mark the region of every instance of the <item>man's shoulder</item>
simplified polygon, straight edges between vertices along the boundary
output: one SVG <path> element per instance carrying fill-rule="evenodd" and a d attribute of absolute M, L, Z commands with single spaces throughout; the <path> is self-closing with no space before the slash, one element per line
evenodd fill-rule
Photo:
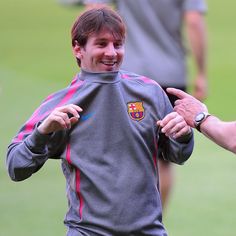
<path fill-rule="evenodd" d="M 122 79 L 129 81 L 129 80 L 134 81 L 141 83 L 145 85 L 146 84 L 150 84 L 160 87 L 160 85 L 154 80 L 150 78 L 143 75 L 137 74 L 138 73 L 122 70 L 120 70 L 120 74 Z"/>

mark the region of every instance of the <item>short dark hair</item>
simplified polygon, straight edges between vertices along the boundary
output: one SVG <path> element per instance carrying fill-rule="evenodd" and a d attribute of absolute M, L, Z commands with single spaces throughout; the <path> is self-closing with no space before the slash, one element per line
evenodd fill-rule
<path fill-rule="evenodd" d="M 88 10 L 84 12 L 77 18 L 72 27 L 71 31 L 72 45 L 73 47 L 77 44 L 83 48 L 86 44 L 89 36 L 94 33 L 99 33 L 101 30 L 106 29 L 110 31 L 114 36 L 116 38 L 123 41 L 125 40 L 126 30 L 126 28 L 124 22 L 118 13 L 110 8 L 111 7 L 104 7 L 100 8 L 93 8 Z M 80 61 L 77 57 L 77 61 L 80 66 Z"/>

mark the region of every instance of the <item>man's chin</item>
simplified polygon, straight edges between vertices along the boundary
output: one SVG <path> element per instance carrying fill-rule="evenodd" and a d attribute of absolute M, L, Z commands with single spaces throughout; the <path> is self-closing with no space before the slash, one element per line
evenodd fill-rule
<path fill-rule="evenodd" d="M 120 69 L 115 66 L 106 66 L 104 67 L 103 67 L 102 71 L 109 72 L 116 71 Z"/>
<path fill-rule="evenodd" d="M 101 68 L 103 71 L 107 71 L 112 72 L 110 71 L 115 71 L 119 70 L 119 68 L 118 63 L 115 63 L 111 65 L 106 64 L 102 64 Z"/>

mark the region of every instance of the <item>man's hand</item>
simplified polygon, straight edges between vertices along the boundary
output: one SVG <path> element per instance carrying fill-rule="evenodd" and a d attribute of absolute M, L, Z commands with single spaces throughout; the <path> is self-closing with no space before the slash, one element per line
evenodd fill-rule
<path fill-rule="evenodd" d="M 79 114 L 82 110 L 79 106 L 73 104 L 69 104 L 69 105 L 62 106 L 54 109 L 48 117 L 42 122 L 38 128 L 38 131 L 42 134 L 47 134 L 60 130 L 66 129 L 70 129 L 74 123 L 78 122 L 78 121 L 80 117 Z"/>
<path fill-rule="evenodd" d="M 182 116 L 181 116 L 176 112 L 172 112 L 170 113 L 164 117 L 164 119 L 157 121 L 157 125 L 161 127 L 161 132 L 166 134 L 165 135 L 167 136 L 175 139 L 188 134 L 191 132 L 191 129 L 187 124 Z"/>
<path fill-rule="evenodd" d="M 193 96 L 197 99 L 202 102 L 203 101 L 205 100 L 208 94 L 208 85 L 207 80 L 204 76 L 199 74 L 195 80 L 194 82 L 193 91 Z"/>
<path fill-rule="evenodd" d="M 208 110 L 205 104 L 202 103 L 198 100 L 192 96 L 186 93 L 181 90 L 173 88 L 167 88 L 167 92 L 178 97 L 179 99 L 175 101 L 175 105 L 174 110 L 175 111 L 181 115 L 184 118 L 188 125 L 194 128 L 195 127 L 194 122 L 194 120 L 197 114 L 201 112 L 208 112 Z"/>

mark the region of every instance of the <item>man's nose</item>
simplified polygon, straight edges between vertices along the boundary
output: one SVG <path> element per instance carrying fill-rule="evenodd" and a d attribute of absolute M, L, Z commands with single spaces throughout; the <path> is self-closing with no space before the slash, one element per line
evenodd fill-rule
<path fill-rule="evenodd" d="M 113 44 L 109 44 L 109 46 L 108 44 L 106 50 L 105 55 L 110 56 L 115 56 L 117 53 L 115 48 Z"/>

